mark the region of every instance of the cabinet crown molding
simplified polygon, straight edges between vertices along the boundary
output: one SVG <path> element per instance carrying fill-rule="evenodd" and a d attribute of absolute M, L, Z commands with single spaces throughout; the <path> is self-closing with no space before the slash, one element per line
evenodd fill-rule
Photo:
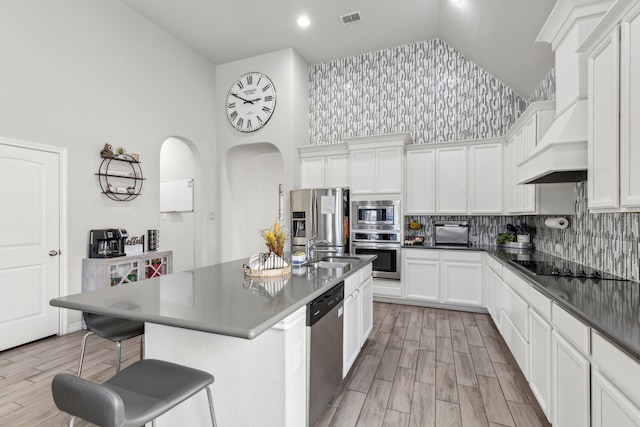
<path fill-rule="evenodd" d="M 298 147 L 299 154 L 301 158 L 321 156 L 327 155 L 331 155 L 348 154 L 348 147 L 346 143 L 343 142 L 341 143 L 323 144 Z"/>
<path fill-rule="evenodd" d="M 348 145 L 349 150 L 360 149 L 365 149 L 385 147 L 411 145 L 414 143 L 410 133 L 408 132 L 404 132 L 402 133 L 385 134 L 381 135 L 367 136 L 345 139 L 342 141 Z"/>

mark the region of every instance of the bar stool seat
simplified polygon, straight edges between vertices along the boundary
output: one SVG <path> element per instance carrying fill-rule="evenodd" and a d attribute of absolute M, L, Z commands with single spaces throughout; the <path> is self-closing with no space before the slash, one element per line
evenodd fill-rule
<path fill-rule="evenodd" d="M 72 415 L 69 425 L 73 425 L 75 416 L 102 427 L 118 427 L 141 426 L 151 421 L 202 390 L 206 388 L 212 422 L 214 427 L 216 423 L 210 386 L 214 381 L 214 377 L 207 372 L 164 361 L 152 359 L 146 359 L 134 363 L 105 382 L 100 384 L 66 373 L 57 374 L 52 380 L 52 391 L 54 402 L 59 409 Z"/>
<path fill-rule="evenodd" d="M 83 318 L 87 327 L 88 331 L 83 337 L 81 345 L 81 352 L 77 376 L 81 375 L 87 339 L 92 333 L 106 339 L 110 340 L 116 343 L 116 372 L 120 372 L 121 354 L 121 342 L 144 334 L 144 322 L 143 322 L 84 312 Z M 143 359 L 143 343 L 141 339 L 140 348 L 140 358 Z"/>

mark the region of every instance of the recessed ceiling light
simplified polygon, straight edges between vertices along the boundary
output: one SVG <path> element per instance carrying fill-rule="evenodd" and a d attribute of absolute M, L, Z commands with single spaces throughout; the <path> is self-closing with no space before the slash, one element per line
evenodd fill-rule
<path fill-rule="evenodd" d="M 304 16 L 300 16 L 297 21 L 298 26 L 305 28 L 309 26 L 310 25 L 310 21 L 308 17 L 303 15 Z"/>

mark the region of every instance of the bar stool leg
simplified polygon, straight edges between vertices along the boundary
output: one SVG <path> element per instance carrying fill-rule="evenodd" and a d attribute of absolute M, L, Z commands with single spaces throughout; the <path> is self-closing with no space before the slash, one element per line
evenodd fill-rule
<path fill-rule="evenodd" d="M 86 347 L 86 344 L 88 336 L 93 334 L 93 332 L 89 331 L 83 337 L 81 345 L 81 352 L 78 369 L 77 376 L 80 377 L 82 369 L 84 356 Z"/>
<path fill-rule="evenodd" d="M 121 358 L 121 341 L 117 341 L 116 344 L 116 349 L 117 353 L 116 360 L 116 372 L 118 373 L 120 372 Z"/>
<path fill-rule="evenodd" d="M 217 426 L 216 418 L 215 416 L 213 402 L 211 390 L 209 386 L 207 386 L 206 389 L 210 410 L 212 422 L 213 427 Z"/>

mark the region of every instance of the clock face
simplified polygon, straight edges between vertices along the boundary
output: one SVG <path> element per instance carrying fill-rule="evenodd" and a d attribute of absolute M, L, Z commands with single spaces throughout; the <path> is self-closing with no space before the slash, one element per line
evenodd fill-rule
<path fill-rule="evenodd" d="M 250 72 L 238 78 L 229 91 L 226 103 L 226 110 L 228 119 L 233 127 L 242 132 L 252 132 L 257 130 L 264 126 L 270 119 L 274 111 L 276 103 L 276 93 L 275 88 L 271 80 L 264 74 L 257 72 Z"/>

